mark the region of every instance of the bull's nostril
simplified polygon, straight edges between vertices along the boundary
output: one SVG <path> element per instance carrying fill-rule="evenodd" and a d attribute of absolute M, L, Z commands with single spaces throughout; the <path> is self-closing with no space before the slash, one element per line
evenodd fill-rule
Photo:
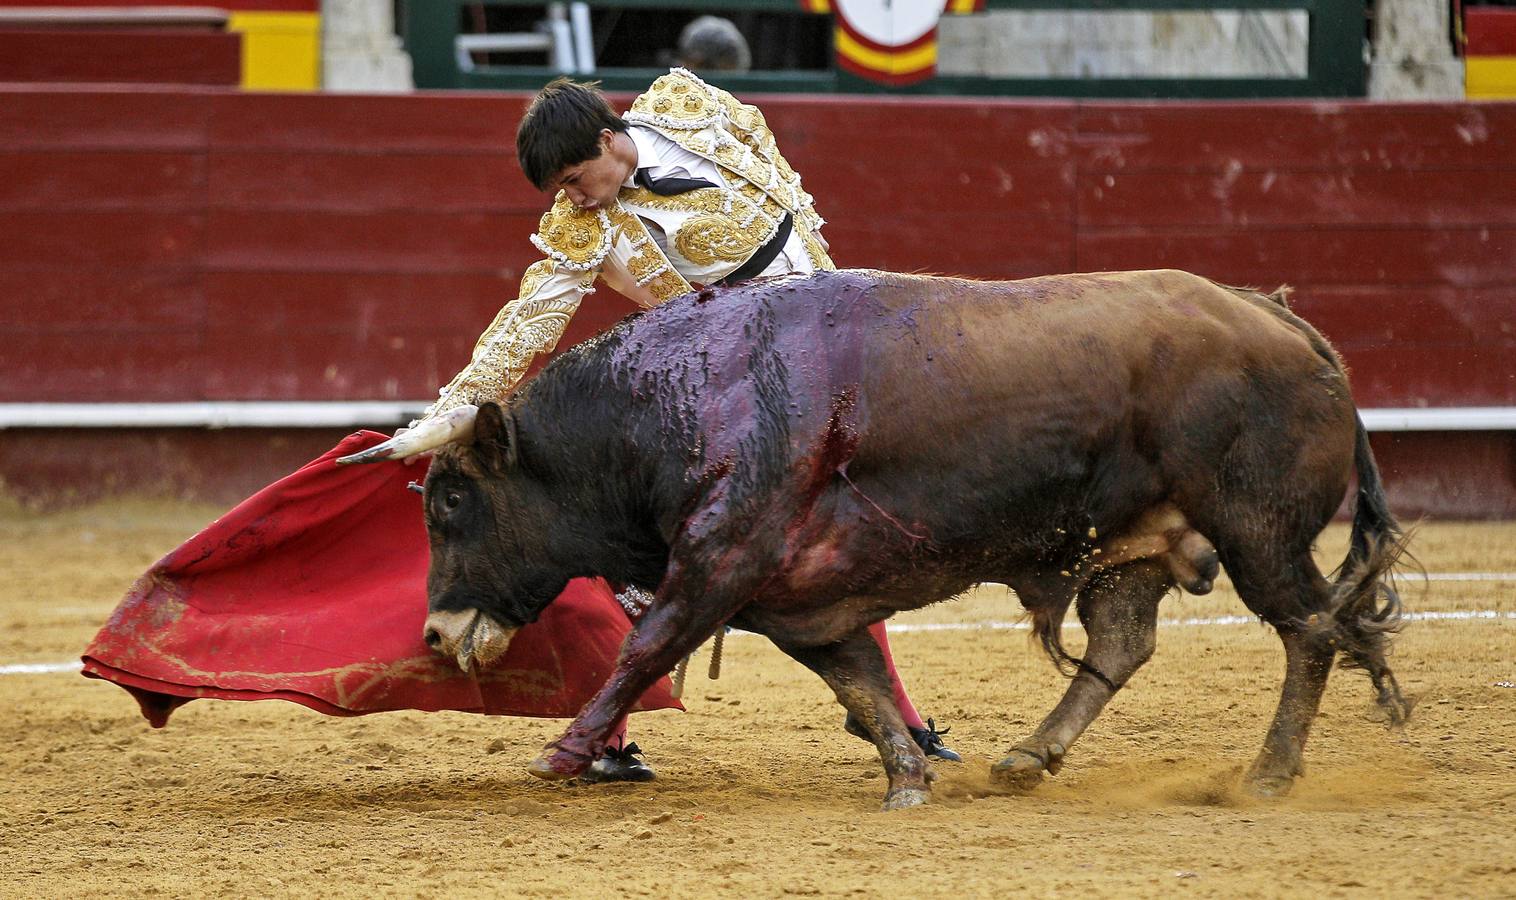
<path fill-rule="evenodd" d="M 442 636 L 435 628 L 427 627 L 424 632 L 424 641 L 430 647 L 435 650 L 439 649 L 442 642 Z"/>

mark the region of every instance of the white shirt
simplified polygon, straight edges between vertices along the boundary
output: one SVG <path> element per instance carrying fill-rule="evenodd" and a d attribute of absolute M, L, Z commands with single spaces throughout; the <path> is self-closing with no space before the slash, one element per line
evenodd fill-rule
<path fill-rule="evenodd" d="M 635 146 L 638 158 L 634 171 L 629 174 L 623 186 L 636 188 L 635 177 L 637 169 L 649 169 L 649 177 L 657 179 L 672 177 L 703 179 L 715 185 L 725 184 L 718 167 L 715 163 L 685 149 L 673 141 L 653 130 L 634 125 L 628 128 L 627 134 Z"/>
<path fill-rule="evenodd" d="M 702 179 L 715 185 L 729 186 L 717 164 L 686 149 L 654 130 L 633 125 L 626 130 L 637 151 L 637 163 L 622 186 L 635 187 L 636 170 L 648 169 L 648 177 L 655 179 L 672 177 Z M 812 264 L 798 232 L 792 229 L 783 249 L 759 276 L 778 275 L 812 271 Z M 648 215 L 641 215 L 651 235 L 665 255 L 669 253 L 668 240 L 663 224 Z M 734 264 L 722 277 L 738 268 Z"/>

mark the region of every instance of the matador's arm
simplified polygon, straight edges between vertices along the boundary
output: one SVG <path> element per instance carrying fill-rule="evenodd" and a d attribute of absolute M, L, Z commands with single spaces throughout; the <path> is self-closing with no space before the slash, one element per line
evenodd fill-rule
<path fill-rule="evenodd" d="M 429 407 L 418 422 L 446 412 L 461 405 L 504 400 L 521 380 L 535 355 L 553 350 L 584 295 L 590 292 L 597 273 L 593 270 L 574 270 L 549 259 L 532 264 L 524 273 L 518 298 L 502 309 L 476 343 L 470 363 L 441 391 L 439 399 Z"/>

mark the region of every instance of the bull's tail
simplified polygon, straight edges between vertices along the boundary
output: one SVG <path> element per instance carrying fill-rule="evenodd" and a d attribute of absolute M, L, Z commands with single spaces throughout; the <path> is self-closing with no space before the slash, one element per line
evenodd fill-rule
<path fill-rule="evenodd" d="M 1376 699 L 1393 727 L 1408 719 L 1413 703 L 1403 696 L 1387 661 L 1391 638 L 1403 626 L 1403 607 L 1394 579 L 1394 568 L 1406 553 L 1408 537 L 1388 508 L 1380 476 L 1361 417 L 1356 419 L 1355 460 L 1358 482 L 1349 553 L 1334 575 L 1330 607 L 1331 621 L 1323 624 L 1331 630 L 1330 641 L 1342 652 L 1341 665 L 1346 668 L 1361 668 L 1367 672 L 1376 690 Z"/>
<path fill-rule="evenodd" d="M 1342 653 L 1341 666 L 1366 670 L 1374 685 L 1379 703 L 1393 726 L 1408 719 L 1413 702 L 1403 696 L 1387 661 L 1392 636 L 1403 626 L 1403 606 L 1393 577 L 1396 564 L 1407 555 L 1408 535 L 1389 510 L 1380 475 L 1361 417 L 1355 412 L 1355 437 L 1354 460 L 1358 482 L 1349 553 L 1334 574 L 1328 620 L 1316 625 L 1329 630 L 1327 638 Z M 1322 334 L 1289 308 L 1290 287 L 1283 286 L 1269 293 L 1243 288 L 1227 288 L 1294 327 L 1306 338 L 1316 353 L 1334 367 L 1346 383 L 1347 373 L 1341 359 Z"/>

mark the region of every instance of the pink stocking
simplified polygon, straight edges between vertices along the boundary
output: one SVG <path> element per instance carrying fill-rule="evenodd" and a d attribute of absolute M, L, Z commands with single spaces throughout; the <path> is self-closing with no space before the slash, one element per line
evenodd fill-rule
<path fill-rule="evenodd" d="M 881 621 L 870 626 L 868 630 L 878 645 L 884 657 L 894 696 L 906 725 L 913 728 L 924 728 L 925 724 L 906 692 L 894 663 L 888 641 L 885 622 Z"/>

